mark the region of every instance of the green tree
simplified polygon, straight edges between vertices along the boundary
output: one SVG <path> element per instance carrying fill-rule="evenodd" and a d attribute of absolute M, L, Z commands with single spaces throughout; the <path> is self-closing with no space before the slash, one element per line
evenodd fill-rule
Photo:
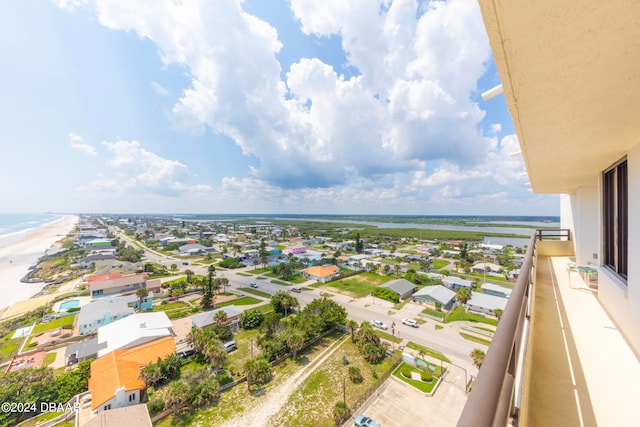
<path fill-rule="evenodd" d="M 305 337 L 303 333 L 298 330 L 293 328 L 288 328 L 286 335 L 286 341 L 287 345 L 292 352 L 292 358 L 295 360 L 297 356 L 297 352 L 302 348 L 305 342 Z"/>
<path fill-rule="evenodd" d="M 192 270 L 188 269 L 186 270 L 185 271 L 186 279 L 188 284 L 192 284 L 193 282 L 193 278 L 195 273 Z"/>
<path fill-rule="evenodd" d="M 176 272 L 178 269 L 177 264 L 173 263 L 170 266 L 170 268 L 172 272 Z"/>
<path fill-rule="evenodd" d="M 140 379 L 142 379 L 147 387 L 154 386 L 162 380 L 162 371 L 159 365 L 155 363 L 150 363 L 142 368 L 139 375 Z"/>
<path fill-rule="evenodd" d="M 463 318 L 464 307 L 471 297 L 472 295 L 471 290 L 470 290 L 466 288 L 459 288 L 456 293 L 455 298 L 458 302 L 460 305 L 460 320 L 464 319 Z"/>
<path fill-rule="evenodd" d="M 356 331 L 358 327 L 358 323 L 355 320 L 351 319 L 349 320 L 348 320 L 346 325 L 350 330 L 351 332 L 352 342 L 355 342 L 355 331 Z"/>
<path fill-rule="evenodd" d="M 225 311 L 221 309 L 219 309 L 214 315 L 213 319 L 216 325 L 220 326 L 224 326 L 226 323 L 228 319 L 228 317 Z"/>
<path fill-rule="evenodd" d="M 473 349 L 470 355 L 473 361 L 473 364 L 479 369 L 481 366 L 484 360 L 485 356 L 485 352 L 479 349 Z"/>
<path fill-rule="evenodd" d="M 293 307 L 299 306 L 298 300 L 289 293 L 283 290 L 279 290 L 271 297 L 270 301 L 276 313 L 287 315 L 289 310 Z"/>
<path fill-rule="evenodd" d="M 494 316 L 496 317 L 498 322 L 500 322 L 500 320 L 503 314 L 503 310 L 501 309 L 494 309 L 493 312 Z"/>
<path fill-rule="evenodd" d="M 190 393 L 190 388 L 186 381 L 182 380 L 172 381 L 168 386 L 167 391 L 164 395 L 165 406 L 173 409 L 176 416 L 180 407 L 187 399 Z"/>
<path fill-rule="evenodd" d="M 136 294 L 139 299 L 139 305 L 138 307 L 139 311 L 142 311 L 142 305 L 144 300 L 148 295 L 149 293 L 147 289 L 143 287 L 138 289 L 137 288 Z"/>
<path fill-rule="evenodd" d="M 264 314 L 258 310 L 254 309 L 242 312 L 240 320 L 244 329 L 254 329 L 260 326 L 264 319 Z"/>
<path fill-rule="evenodd" d="M 205 355 L 209 360 L 213 369 L 220 369 L 227 363 L 228 354 L 225 350 L 221 342 L 217 339 L 210 339 L 206 345 L 205 350 L 204 348 Z"/>
<path fill-rule="evenodd" d="M 250 390 L 253 384 L 263 384 L 269 381 L 272 375 L 272 371 L 271 366 L 267 360 L 263 358 L 248 358 L 244 363 L 244 367 L 247 377 L 247 382 L 248 390 Z"/>

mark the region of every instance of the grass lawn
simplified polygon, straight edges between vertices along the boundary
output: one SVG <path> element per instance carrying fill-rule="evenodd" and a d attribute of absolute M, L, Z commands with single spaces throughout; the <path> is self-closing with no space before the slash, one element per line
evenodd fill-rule
<path fill-rule="evenodd" d="M 404 377 L 401 372 L 403 368 L 407 368 L 415 372 L 421 372 L 421 370 L 414 367 L 403 362 L 395 371 L 392 375 L 397 378 L 425 393 L 430 393 L 433 389 L 437 383 L 437 378 L 434 376 L 431 382 L 425 382 L 420 380 L 416 380 Z"/>
<path fill-rule="evenodd" d="M 438 270 L 445 267 L 449 265 L 450 263 L 449 261 L 441 259 L 433 259 L 431 263 L 429 268 L 432 269 Z"/>
<path fill-rule="evenodd" d="M 413 342 L 408 342 L 407 347 L 417 351 L 422 351 L 426 355 L 445 362 L 451 363 L 450 359 L 442 353 L 424 346 L 417 344 Z"/>
<path fill-rule="evenodd" d="M 393 335 L 389 333 L 377 330 L 375 330 L 375 333 L 382 339 L 396 343 L 396 344 L 402 342 L 402 338 Z"/>
<path fill-rule="evenodd" d="M 65 326 L 69 326 L 73 324 L 76 315 L 69 315 L 56 319 L 44 324 L 40 323 L 35 326 L 32 331 L 31 335 L 35 335 L 34 336 L 47 331 L 52 330 Z"/>
<path fill-rule="evenodd" d="M 24 338 L 8 339 L 15 333 L 12 331 L 0 340 L 0 364 L 9 361 L 14 356 L 18 353 L 19 348 Z"/>
<path fill-rule="evenodd" d="M 50 352 L 46 354 L 43 362 L 43 366 L 46 367 L 55 361 L 57 354 L 54 352 Z"/>
<path fill-rule="evenodd" d="M 244 292 L 263 297 L 264 298 L 270 299 L 271 298 L 271 294 L 252 288 L 246 288 L 242 287 L 244 288 L 239 288 L 239 290 Z"/>
<path fill-rule="evenodd" d="M 422 313 L 435 317 L 437 317 L 444 320 L 445 314 L 446 313 L 427 308 L 422 311 Z"/>
<path fill-rule="evenodd" d="M 247 305 L 251 305 L 259 303 L 261 303 L 263 300 L 247 296 L 242 296 L 244 297 L 236 298 L 236 299 L 217 304 L 215 305 L 218 307 L 222 307 L 231 305 L 238 306 Z"/>
<path fill-rule="evenodd" d="M 328 282 L 327 283 L 314 285 L 314 287 L 330 287 L 341 293 L 357 298 L 370 295 L 378 286 L 391 280 L 391 278 L 387 276 L 383 276 L 370 272 L 363 272 L 344 278 Z"/>
<path fill-rule="evenodd" d="M 181 301 L 177 301 L 164 304 L 154 305 L 151 310 L 154 312 L 164 311 L 170 319 L 174 319 L 186 316 L 192 313 L 192 307 L 185 302 Z"/>
<path fill-rule="evenodd" d="M 494 326 L 497 326 L 497 320 L 492 318 L 485 317 L 481 315 L 468 313 L 466 310 L 463 310 L 462 320 L 460 314 L 461 307 L 458 306 L 445 318 L 444 323 L 463 320 L 473 322 L 482 323 Z"/>
<path fill-rule="evenodd" d="M 265 303 L 265 304 L 252 308 L 252 310 L 258 310 L 264 314 L 266 314 L 272 311 L 273 311 L 273 306 L 269 303 Z"/>
<path fill-rule="evenodd" d="M 252 275 L 256 275 L 266 273 L 272 272 L 270 268 L 257 268 L 259 269 L 248 270 L 245 272 L 252 274 Z"/>
<path fill-rule="evenodd" d="M 464 339 L 480 344 L 487 346 L 490 346 L 491 342 L 490 340 L 485 339 L 474 336 L 466 333 L 460 332 L 460 334 Z"/>

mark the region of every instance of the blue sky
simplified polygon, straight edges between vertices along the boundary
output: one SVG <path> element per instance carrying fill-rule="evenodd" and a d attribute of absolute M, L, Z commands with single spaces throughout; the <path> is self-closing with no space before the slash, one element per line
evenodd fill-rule
<path fill-rule="evenodd" d="M 294 213 L 559 215 L 559 196 L 531 194 L 528 190 L 523 159 L 509 155 L 520 148 L 502 95 L 483 103 L 479 94 L 500 83 L 476 0 L 437 2 L 351 0 L 225 1 L 189 0 L 25 0 L 0 3 L 0 116 L 2 212 L 211 213 Z"/>

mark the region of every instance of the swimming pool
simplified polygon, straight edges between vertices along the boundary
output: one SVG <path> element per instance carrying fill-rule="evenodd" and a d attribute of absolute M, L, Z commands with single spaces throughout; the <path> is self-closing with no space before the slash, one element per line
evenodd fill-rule
<path fill-rule="evenodd" d="M 80 301 L 76 299 L 72 300 L 69 300 L 61 302 L 59 307 L 59 311 L 64 311 L 74 307 L 78 307 L 80 303 Z"/>

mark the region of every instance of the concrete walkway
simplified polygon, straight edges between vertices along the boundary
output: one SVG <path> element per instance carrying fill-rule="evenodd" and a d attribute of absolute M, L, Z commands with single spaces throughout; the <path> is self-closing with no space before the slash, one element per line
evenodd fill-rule
<path fill-rule="evenodd" d="M 570 273 L 567 269 L 570 259 L 566 257 L 539 257 L 536 264 L 536 277 L 534 297 L 534 318 L 531 333 L 531 350 L 532 359 L 529 403 L 524 405 L 529 410 L 522 413 L 530 426 L 638 426 L 638 417 L 634 409 L 640 398 L 640 363 L 597 299 L 597 290 L 587 287 L 579 273 Z"/>

